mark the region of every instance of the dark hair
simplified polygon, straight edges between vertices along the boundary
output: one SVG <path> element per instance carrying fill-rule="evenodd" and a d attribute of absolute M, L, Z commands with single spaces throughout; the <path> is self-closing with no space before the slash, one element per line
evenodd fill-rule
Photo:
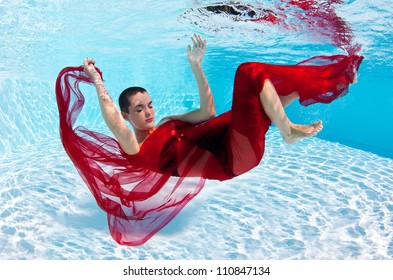
<path fill-rule="evenodd" d="M 126 89 L 120 94 L 120 95 L 118 100 L 120 109 L 122 112 L 129 113 L 128 108 L 130 106 L 129 97 L 134 95 L 140 92 L 147 92 L 144 88 L 140 87 L 130 87 Z"/>

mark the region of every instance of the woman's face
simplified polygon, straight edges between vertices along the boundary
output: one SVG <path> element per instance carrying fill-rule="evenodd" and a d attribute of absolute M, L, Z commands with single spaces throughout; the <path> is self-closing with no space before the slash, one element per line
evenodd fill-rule
<path fill-rule="evenodd" d="M 155 113 L 150 95 L 146 92 L 139 92 L 129 97 L 130 106 L 128 108 L 130 114 L 123 114 L 124 118 L 130 121 L 134 129 L 143 130 L 149 130 L 155 127 Z"/>

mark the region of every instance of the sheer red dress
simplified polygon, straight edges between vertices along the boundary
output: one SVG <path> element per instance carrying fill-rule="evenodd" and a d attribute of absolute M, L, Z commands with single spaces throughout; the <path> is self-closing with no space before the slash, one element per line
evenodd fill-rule
<path fill-rule="evenodd" d="M 349 86 L 356 79 L 357 71 L 363 57 L 355 55 L 335 55 L 314 57 L 295 65 L 274 65 L 255 62 L 241 64 L 237 69 L 234 82 L 232 109 L 208 121 L 196 125 L 178 121 L 169 121 L 158 127 L 142 145 L 139 153 L 135 155 L 128 155 L 124 153 L 116 140 L 109 136 L 74 125 L 84 103 L 84 98 L 79 88 L 79 82 L 91 83 L 81 67 L 67 67 L 60 72 L 56 84 L 56 93 L 60 119 L 60 136 L 65 150 L 101 208 L 107 213 L 110 232 L 115 241 L 121 244 L 134 246 L 143 244 L 175 217 L 184 206 L 200 192 L 206 179 L 219 180 L 227 180 L 246 172 L 259 164 L 264 153 L 265 135 L 271 124 L 261 105 L 259 95 L 266 79 L 271 79 L 279 95 L 285 96 L 297 91 L 300 103 L 305 106 L 315 103 L 328 103 L 346 94 Z M 190 177 L 196 173 L 201 175 L 198 177 Z"/>

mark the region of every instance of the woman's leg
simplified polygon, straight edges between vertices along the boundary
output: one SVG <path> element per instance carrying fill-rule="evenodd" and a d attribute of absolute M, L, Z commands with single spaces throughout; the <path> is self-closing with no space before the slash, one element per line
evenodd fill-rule
<path fill-rule="evenodd" d="M 322 122 L 320 121 L 310 125 L 303 125 L 293 124 L 288 118 L 284 110 L 284 106 L 286 106 L 296 99 L 296 93 L 289 97 L 280 99 L 280 98 L 270 80 L 266 79 L 264 83 L 263 88 L 260 94 L 261 103 L 265 112 L 270 119 L 276 126 L 280 131 L 286 143 L 291 144 L 297 141 L 302 139 L 311 137 L 316 135 L 322 128 Z"/>
<path fill-rule="evenodd" d="M 296 92 L 294 92 L 287 96 L 280 96 L 279 94 L 279 98 L 282 104 L 283 108 L 286 108 L 288 106 L 294 101 L 299 98 L 298 92 L 294 91 Z"/>

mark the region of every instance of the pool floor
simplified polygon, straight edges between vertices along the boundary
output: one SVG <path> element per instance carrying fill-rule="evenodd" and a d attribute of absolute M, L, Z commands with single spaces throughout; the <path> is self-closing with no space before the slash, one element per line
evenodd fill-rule
<path fill-rule="evenodd" d="M 54 137 L 3 156 L 0 161 L 0 259 L 203 259 L 393 259 L 393 160 L 316 138 L 306 140 L 290 146 L 283 142 L 277 129 L 273 127 L 267 134 L 266 152 L 262 162 L 257 168 L 237 178 L 226 182 L 208 181 L 199 196 L 189 203 L 171 223 L 144 245 L 139 247 L 127 247 L 119 245 L 113 241 L 108 231 L 105 213 L 97 207 L 94 200 L 62 148 L 59 138 Z"/>

